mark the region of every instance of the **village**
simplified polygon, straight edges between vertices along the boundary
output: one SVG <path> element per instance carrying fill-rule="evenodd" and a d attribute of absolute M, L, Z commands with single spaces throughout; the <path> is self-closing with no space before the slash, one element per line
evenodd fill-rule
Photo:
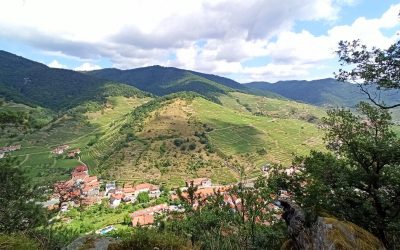
<path fill-rule="evenodd" d="M 117 208 L 122 203 L 135 203 L 141 194 L 147 194 L 150 199 L 155 199 L 159 198 L 162 192 L 159 186 L 149 183 L 141 183 L 136 185 L 128 184 L 121 186 L 117 186 L 115 181 L 111 182 L 104 182 L 98 179 L 98 177 L 89 175 L 89 168 L 85 165 L 81 165 L 74 168 L 71 174 L 71 179 L 63 182 L 58 182 L 54 184 L 54 192 L 51 198 L 48 202 L 42 204 L 50 210 L 58 210 L 62 213 L 74 207 L 89 206 L 96 204 L 100 204 L 103 200 L 107 200 L 110 208 Z M 180 206 L 163 203 L 131 213 L 132 226 L 141 226 L 150 225 L 154 223 L 156 215 L 167 212 L 182 212 L 185 210 Z M 198 199 L 204 199 L 212 195 L 217 191 L 221 192 L 228 189 L 224 186 L 213 186 L 210 178 L 196 178 L 185 182 L 185 187 L 181 187 L 182 197 L 188 197 L 187 189 L 190 187 L 196 187 L 195 195 L 197 200 L 193 205 L 194 207 L 198 206 Z M 176 191 L 168 191 L 169 201 L 175 201 L 180 199 Z"/>
<path fill-rule="evenodd" d="M 156 218 L 171 213 L 179 213 L 186 212 L 180 201 L 184 200 L 195 209 L 201 208 L 204 203 L 210 197 L 221 195 L 224 203 L 233 209 L 241 209 L 241 198 L 232 195 L 228 192 L 237 184 L 225 185 L 220 185 L 212 183 L 211 179 L 206 177 L 185 180 L 185 186 L 177 187 L 171 190 L 167 190 L 153 183 L 122 183 L 118 185 L 116 181 L 103 180 L 94 175 L 90 175 L 88 166 L 80 161 L 79 155 L 81 152 L 79 148 L 71 149 L 70 145 L 64 144 L 54 148 L 50 151 L 55 157 L 76 158 L 83 164 L 74 167 L 68 180 L 55 183 L 47 201 L 41 202 L 42 206 L 57 213 L 62 217 L 72 209 L 84 209 L 93 205 L 106 204 L 109 209 L 115 209 L 123 205 L 131 204 L 134 205 L 141 204 L 144 208 L 132 210 L 129 215 L 131 227 L 152 226 L 157 222 Z M 4 154 L 10 152 L 21 149 L 21 145 L 16 145 L 0 148 L 0 157 L 4 157 Z M 268 178 L 271 168 L 270 164 L 266 164 L 261 167 L 261 174 L 266 178 Z M 96 230 L 97 233 L 104 234 L 116 229 L 112 225 Z M 248 180 L 241 183 L 246 187 L 254 187 L 254 180 Z M 297 171 L 293 166 L 282 171 L 289 175 Z M 288 198 L 291 196 L 284 190 L 280 190 L 280 197 Z M 276 204 L 268 204 L 269 209 L 278 209 Z M 159 199 L 161 195 L 165 199 Z M 142 197 L 146 197 L 145 202 Z"/>
<path fill-rule="evenodd" d="M 171 213 L 180 213 L 185 212 L 185 208 L 181 205 L 180 200 L 185 200 L 195 209 L 200 208 L 208 198 L 218 194 L 222 196 L 224 203 L 233 209 L 241 209 L 241 199 L 228 193 L 234 185 L 216 185 L 208 178 L 198 178 L 186 180 L 184 186 L 171 190 L 163 190 L 160 186 L 150 183 L 125 184 L 117 185 L 115 181 L 104 181 L 95 176 L 90 175 L 88 166 L 81 165 L 74 168 L 71 174 L 71 178 L 66 181 L 54 183 L 54 192 L 49 200 L 42 205 L 50 210 L 58 211 L 61 215 L 73 208 L 81 208 L 103 203 L 106 201 L 110 209 L 115 209 L 124 204 L 140 204 L 140 196 L 146 196 L 149 200 L 150 205 L 138 210 L 133 211 L 129 214 L 131 227 L 151 226 L 156 223 L 158 217 L 164 215 Z M 95 232 L 104 234 L 115 229 L 112 224 Z M 281 190 L 280 195 L 287 198 L 291 196 L 285 190 Z M 162 194 L 168 199 L 161 203 L 156 202 Z M 279 209 L 275 204 L 271 203 L 267 207 L 273 210 Z M 250 187 L 254 185 L 252 181 L 244 184 Z M 292 168 L 286 172 L 294 171 Z M 264 166 L 263 171 L 268 171 Z"/>
<path fill-rule="evenodd" d="M 21 145 L 17 144 L 19 145 L 15 145 L 0 147 L 0 159 L 4 158 L 6 154 L 7 153 L 15 151 L 21 149 Z"/>

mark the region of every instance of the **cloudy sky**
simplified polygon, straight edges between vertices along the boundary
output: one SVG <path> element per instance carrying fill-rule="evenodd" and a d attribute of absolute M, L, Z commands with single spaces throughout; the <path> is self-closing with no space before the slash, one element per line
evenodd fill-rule
<path fill-rule="evenodd" d="M 126 69 L 154 65 L 171 66 L 227 76 L 241 82 L 256 81 L 260 80 L 273 82 L 278 80 L 299 79 L 313 79 L 333 76 L 332 72 L 337 71 L 338 65 L 335 53 L 338 41 L 360 39 L 365 44 L 384 48 L 400 38 L 400 6 L 399 1 L 387 0 L 133 0 L 0 0 L 0 49 L 5 50 L 54 67 L 59 67 L 77 70 L 88 70 L 112 67 Z"/>

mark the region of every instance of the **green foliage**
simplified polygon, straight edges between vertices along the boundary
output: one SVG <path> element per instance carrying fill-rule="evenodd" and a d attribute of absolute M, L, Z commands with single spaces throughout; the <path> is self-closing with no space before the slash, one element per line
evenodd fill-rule
<path fill-rule="evenodd" d="M 391 120 L 388 112 L 371 106 L 363 102 L 358 106 L 359 116 L 355 115 L 349 111 L 341 109 L 329 111 L 328 117 L 324 119 L 324 123 L 327 128 L 326 138 L 327 146 L 332 151 L 328 153 L 312 152 L 310 156 L 297 159 L 304 167 L 304 172 L 295 177 L 297 185 L 290 184 L 288 188 L 293 190 L 297 195 L 298 201 L 314 213 L 323 209 L 336 216 L 353 222 L 371 231 L 389 248 L 393 248 L 396 241 L 400 236 L 399 231 L 393 230 L 400 225 L 399 213 L 400 209 L 400 189 L 398 185 L 400 178 L 400 140 L 391 129 Z M 305 181 L 309 184 L 303 188 L 299 185 Z"/>
<path fill-rule="evenodd" d="M 234 187 L 224 195 L 215 190 L 215 196 L 211 197 L 204 201 L 195 197 L 196 187 L 188 187 L 188 198 L 183 198 L 179 191 L 178 194 L 184 202 L 186 211 L 184 219 L 180 219 L 181 215 L 176 215 L 178 219 L 173 218 L 162 226 L 163 230 L 175 232 L 175 234 L 189 237 L 194 245 L 199 245 L 201 249 L 279 249 L 285 237 L 285 230 L 283 224 L 276 219 L 274 210 L 270 210 L 266 204 L 272 202 L 271 195 L 273 189 L 262 179 L 258 179 L 254 188 L 247 188 L 241 185 Z M 230 203 L 224 202 L 227 197 L 234 199 L 240 199 L 240 204 L 234 202 Z M 192 209 L 192 205 L 196 199 L 202 209 Z M 272 225 L 265 226 L 266 221 Z"/>
<path fill-rule="evenodd" d="M 30 106 L 38 105 L 58 111 L 68 109 L 83 103 L 88 100 L 104 101 L 104 97 L 116 94 L 118 95 L 122 93 L 128 96 L 137 95 L 144 96 L 142 92 L 130 86 L 112 83 L 107 80 L 100 79 L 95 77 L 70 70 L 49 68 L 45 65 L 20 57 L 4 51 L 0 51 L 0 96 L 4 97 L 8 100 L 12 100 L 16 102 L 26 104 Z"/>
<path fill-rule="evenodd" d="M 193 249 L 189 242 L 183 238 L 177 236 L 171 233 L 165 232 L 160 232 L 156 230 L 152 229 L 138 229 L 128 238 L 126 238 L 120 243 L 113 244 L 109 246 L 108 250 L 148 250 L 159 249 L 161 250 L 174 249 L 178 250 Z"/>
<path fill-rule="evenodd" d="M 150 201 L 150 198 L 148 193 L 146 192 L 142 192 L 138 194 L 137 199 L 138 203 L 146 203 Z"/>
<path fill-rule="evenodd" d="M 176 147 L 180 147 L 184 142 L 184 140 L 180 138 L 175 138 L 173 142 Z"/>
<path fill-rule="evenodd" d="M 189 144 L 188 149 L 191 150 L 195 150 L 196 148 L 196 144 L 193 142 Z"/>
<path fill-rule="evenodd" d="M 256 152 L 260 155 L 263 155 L 267 154 L 267 149 L 266 151 L 265 147 L 261 148 L 258 148 Z"/>
<path fill-rule="evenodd" d="M 29 237 L 23 234 L 10 234 L 8 235 L 4 234 L 0 234 L 0 249 L 11 250 L 22 250 L 20 249 L 34 250 L 41 249 L 39 244 L 35 241 Z"/>
<path fill-rule="evenodd" d="M 14 167 L 17 163 L 12 159 L 8 157 L 0 159 L 0 204 L 2 204 L 0 210 L 0 233 L 11 233 L 25 230 L 29 230 L 41 225 L 45 222 L 45 213 L 41 206 L 36 204 L 35 203 L 34 199 L 37 195 L 30 185 L 26 177 L 19 167 Z"/>
<path fill-rule="evenodd" d="M 400 58 L 400 41 L 398 41 L 392 45 L 387 49 L 383 49 L 375 48 L 368 50 L 366 45 L 362 45 L 358 39 L 352 42 L 344 41 L 339 42 L 339 49 L 337 53 L 342 66 L 349 65 L 354 68 L 349 71 L 340 69 L 338 74 L 336 76 L 339 81 L 349 81 L 357 83 L 361 82 L 363 83 L 359 85 L 363 93 L 367 95 L 369 100 L 379 107 L 387 109 L 392 108 L 399 107 L 400 103 L 397 95 L 395 95 L 394 102 L 389 104 L 382 100 L 380 94 L 376 94 L 375 91 L 384 90 L 386 91 L 391 89 L 396 90 L 400 89 L 400 76 L 398 73 L 400 70 L 400 66 L 398 62 Z"/>
<path fill-rule="evenodd" d="M 208 98 L 215 102 L 218 102 L 217 96 L 233 90 L 231 87 L 238 89 L 243 89 L 243 86 L 229 79 L 188 71 L 175 68 L 168 68 L 157 66 L 153 66 L 143 68 L 128 70 L 106 69 L 89 72 L 91 75 L 110 80 L 129 84 L 142 90 L 159 96 L 163 96 L 178 92 L 195 92 Z"/>

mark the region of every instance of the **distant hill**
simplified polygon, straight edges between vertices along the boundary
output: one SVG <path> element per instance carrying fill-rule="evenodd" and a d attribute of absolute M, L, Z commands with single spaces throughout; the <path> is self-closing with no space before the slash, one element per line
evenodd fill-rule
<path fill-rule="evenodd" d="M 189 71 L 171 67 L 152 66 L 148 67 L 127 70 L 111 69 L 105 69 L 88 72 L 87 74 L 100 78 L 125 83 L 136 87 L 141 90 L 160 96 L 182 91 L 192 91 L 208 97 L 214 98 L 221 94 L 224 94 L 233 90 L 233 88 L 238 88 L 242 89 L 246 87 L 234 81 L 226 78 Z"/>
<path fill-rule="evenodd" d="M 0 96 L 13 101 L 30 105 L 37 105 L 54 110 L 66 109 L 75 106 L 88 100 L 99 98 L 103 95 L 105 89 L 111 93 L 110 84 L 123 88 L 124 90 L 131 89 L 127 92 L 135 91 L 142 96 L 142 92 L 130 86 L 113 83 L 107 80 L 101 79 L 95 77 L 70 70 L 50 68 L 43 64 L 0 50 Z"/>
<path fill-rule="evenodd" d="M 354 107 L 358 102 L 363 100 L 366 101 L 367 99 L 366 95 L 362 93 L 357 85 L 347 83 L 339 82 L 332 78 L 325 79 L 308 81 L 299 81 L 295 80 L 291 81 L 280 81 L 276 83 L 260 82 L 251 82 L 244 85 L 253 90 L 266 91 L 274 92 L 287 98 L 319 106 L 337 106 Z M 400 93 L 388 92 L 386 94 L 381 96 L 386 103 L 390 103 L 400 99 Z"/>

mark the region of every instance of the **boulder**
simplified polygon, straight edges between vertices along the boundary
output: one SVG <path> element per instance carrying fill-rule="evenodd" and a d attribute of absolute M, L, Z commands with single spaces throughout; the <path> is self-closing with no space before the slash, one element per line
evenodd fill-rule
<path fill-rule="evenodd" d="M 381 250 L 385 249 L 379 239 L 369 232 L 362 228 L 348 221 L 342 221 L 332 217 L 318 217 L 314 224 L 309 228 L 305 227 L 305 217 L 302 209 L 291 201 L 283 200 L 279 200 L 278 203 L 284 210 L 282 217 L 285 221 L 288 227 L 288 232 L 291 239 L 283 244 L 282 249 L 287 250 L 294 249 L 343 250 L 354 250 L 358 249 L 363 250 Z"/>

